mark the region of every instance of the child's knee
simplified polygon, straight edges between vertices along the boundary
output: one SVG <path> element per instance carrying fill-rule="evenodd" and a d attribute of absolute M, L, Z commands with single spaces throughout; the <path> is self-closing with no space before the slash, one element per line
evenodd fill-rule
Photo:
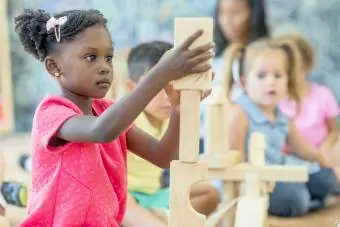
<path fill-rule="evenodd" d="M 281 188 L 286 190 L 280 190 L 273 193 L 270 197 L 270 203 L 269 210 L 270 214 L 279 216 L 288 217 L 295 217 L 304 215 L 308 213 L 310 207 L 311 199 L 310 195 L 307 189 L 302 187 L 292 188 L 286 187 Z"/>
<path fill-rule="evenodd" d="M 200 201 L 199 203 L 201 208 L 205 210 L 205 213 L 210 213 L 214 211 L 217 207 L 221 200 L 220 192 L 219 192 L 217 188 L 210 184 L 205 182 L 206 183 L 201 183 L 194 185 L 191 191 L 191 200 Z"/>
<path fill-rule="evenodd" d="M 207 200 L 211 202 L 212 204 L 216 204 L 216 208 L 217 206 L 220 202 L 221 201 L 221 197 L 220 193 L 217 188 L 212 185 L 208 185 L 210 186 L 207 188 L 206 197 L 207 195 Z"/>

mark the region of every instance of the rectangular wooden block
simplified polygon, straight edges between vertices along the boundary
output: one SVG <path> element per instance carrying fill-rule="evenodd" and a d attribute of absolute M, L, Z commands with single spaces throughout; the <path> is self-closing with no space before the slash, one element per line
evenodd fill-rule
<path fill-rule="evenodd" d="M 258 197 L 254 198 L 250 197 L 241 197 L 238 202 L 236 214 L 235 227 L 264 227 L 265 221 L 266 221 L 267 211 L 267 201 L 266 197 Z"/>
<path fill-rule="evenodd" d="M 191 49 L 196 47 L 213 41 L 213 19 L 204 17 L 192 18 L 175 18 L 175 24 L 174 47 L 180 44 L 193 33 L 201 29 L 205 30 L 204 31 L 203 35 L 196 40 L 190 48 Z M 211 88 L 212 81 L 212 70 L 210 70 L 206 73 L 200 74 L 194 74 L 180 79 L 176 81 L 173 81 L 173 85 L 175 89 L 180 90 L 188 89 L 203 90 L 207 90 Z M 209 61 L 212 63 L 212 60 Z"/>
<path fill-rule="evenodd" d="M 191 226 L 200 227 L 204 227 L 206 222 L 206 217 L 196 212 L 192 207 L 190 199 L 190 193 L 192 185 L 199 181 L 206 180 L 207 176 L 207 166 L 201 163 L 183 163 L 177 160 L 171 162 L 171 166 L 170 168 L 171 172 L 170 179 L 170 218 L 169 227 L 187 227 Z"/>
<path fill-rule="evenodd" d="M 192 163 L 198 162 L 199 158 L 199 134 L 200 112 L 199 108 L 200 100 L 200 91 L 196 90 L 181 90 L 180 119 L 180 131 L 179 154 L 179 160 L 183 162 L 187 162 Z"/>
<path fill-rule="evenodd" d="M 257 173 L 261 181 L 278 182 L 276 181 L 295 182 L 306 182 L 308 179 L 308 175 L 306 167 L 296 166 L 269 165 L 263 166 L 252 166 L 248 164 L 238 164 L 236 166 L 222 170 L 214 169 L 210 169 L 208 175 L 209 179 L 219 180 L 244 181 L 247 173 L 250 172 Z"/>

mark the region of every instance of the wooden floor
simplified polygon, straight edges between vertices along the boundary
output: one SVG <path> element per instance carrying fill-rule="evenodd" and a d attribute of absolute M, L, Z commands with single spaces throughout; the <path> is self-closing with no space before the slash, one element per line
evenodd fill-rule
<path fill-rule="evenodd" d="M 25 183 L 28 185 L 30 181 L 30 177 L 27 173 L 20 169 L 18 162 L 18 158 L 20 154 L 29 152 L 30 144 L 28 135 L 17 135 L 14 137 L 0 138 L 0 150 L 4 152 L 5 160 L 5 180 L 13 180 Z M 340 220 L 340 203 L 339 205 L 331 207 L 329 209 L 309 215 L 304 217 L 291 219 L 271 217 L 269 223 L 271 227 L 337 227 L 337 221 Z M 12 227 L 17 227 L 20 222 L 26 215 L 26 210 L 14 207 L 9 207 L 7 211 L 6 215 L 10 220 L 12 224 Z"/>

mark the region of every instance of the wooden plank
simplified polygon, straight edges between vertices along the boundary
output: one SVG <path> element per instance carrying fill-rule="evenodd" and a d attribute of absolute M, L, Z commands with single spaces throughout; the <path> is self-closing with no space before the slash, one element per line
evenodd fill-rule
<path fill-rule="evenodd" d="M 204 33 L 190 48 L 194 48 L 196 47 L 213 41 L 213 18 L 206 18 L 202 17 L 196 18 L 189 17 L 191 18 L 175 18 L 175 30 L 174 45 L 175 47 L 180 44 L 191 34 L 195 32 L 200 29 L 203 29 Z M 200 90 L 207 90 L 211 88 L 212 81 L 212 69 L 207 72 L 202 74 L 194 74 L 190 76 L 185 77 L 173 82 L 174 88 L 178 90 L 193 90 L 191 89 Z M 212 64 L 212 59 L 208 61 Z"/>
<path fill-rule="evenodd" d="M 236 216 L 235 227 L 264 227 L 264 223 L 266 222 L 267 205 L 267 202 L 266 197 L 262 196 L 263 197 L 240 197 L 239 200 L 237 208 Z"/>
<path fill-rule="evenodd" d="M 254 166 L 249 165 L 251 164 L 242 163 L 230 168 L 224 170 L 214 169 L 210 169 L 208 174 L 208 178 L 214 180 L 238 181 L 242 181 L 245 179 L 247 172 L 253 172 L 259 174 L 260 180 L 265 181 L 276 181 L 299 182 L 305 182 L 308 180 L 308 176 L 307 169 L 303 167 L 297 166 L 288 166 L 290 167 L 280 165 Z"/>
<path fill-rule="evenodd" d="M 199 132 L 200 112 L 199 108 L 200 100 L 200 91 L 196 90 L 185 90 L 181 92 L 181 98 L 180 110 L 181 114 L 180 121 L 180 129 L 179 160 L 183 162 L 193 163 L 198 162 L 199 158 Z"/>

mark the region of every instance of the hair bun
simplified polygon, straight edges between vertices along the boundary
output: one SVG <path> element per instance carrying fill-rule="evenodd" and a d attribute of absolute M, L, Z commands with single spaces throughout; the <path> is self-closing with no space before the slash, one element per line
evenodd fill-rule
<path fill-rule="evenodd" d="M 49 20 L 51 16 L 43 10 L 38 10 L 36 11 L 28 9 L 25 9 L 23 13 L 15 17 L 15 30 L 19 37 L 20 41 L 24 47 L 26 51 L 33 55 L 36 58 L 42 61 L 45 59 L 47 52 L 47 35 L 46 24 L 48 20 Z"/>

